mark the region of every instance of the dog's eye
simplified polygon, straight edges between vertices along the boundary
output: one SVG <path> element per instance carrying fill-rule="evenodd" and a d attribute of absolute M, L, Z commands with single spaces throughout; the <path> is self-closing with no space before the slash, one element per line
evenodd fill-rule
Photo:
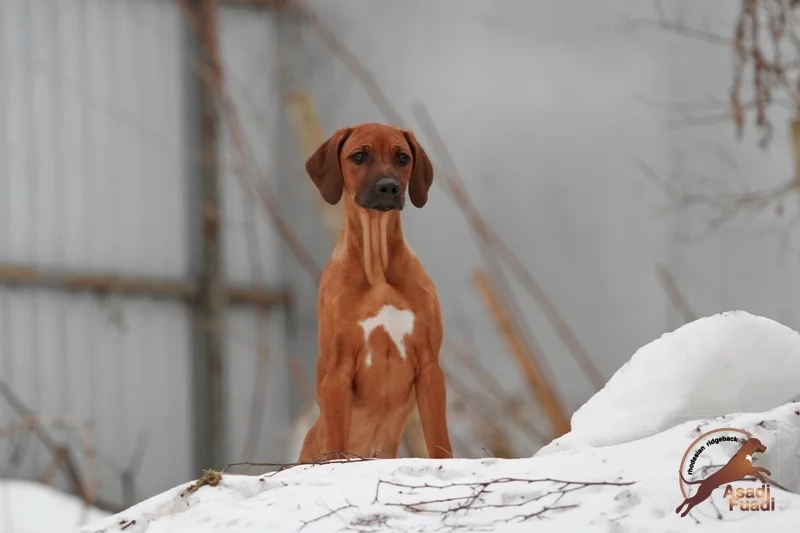
<path fill-rule="evenodd" d="M 403 166 L 409 163 L 410 162 L 410 158 L 407 154 L 400 152 L 402 153 L 398 153 L 396 157 L 396 161 L 398 165 Z"/>
<path fill-rule="evenodd" d="M 366 153 L 363 151 L 359 150 L 350 155 L 350 159 L 355 163 L 360 165 L 366 161 Z"/>

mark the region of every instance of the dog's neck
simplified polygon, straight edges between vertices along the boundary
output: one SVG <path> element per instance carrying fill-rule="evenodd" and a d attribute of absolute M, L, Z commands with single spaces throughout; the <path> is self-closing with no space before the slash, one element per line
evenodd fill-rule
<path fill-rule="evenodd" d="M 347 198 L 345 227 L 337 247 L 341 247 L 346 254 L 358 261 L 362 265 L 365 276 L 371 286 L 387 283 L 386 277 L 393 260 L 406 244 L 402 231 L 399 211 L 395 210 L 386 212 L 371 210 L 357 206 L 352 199 Z"/>

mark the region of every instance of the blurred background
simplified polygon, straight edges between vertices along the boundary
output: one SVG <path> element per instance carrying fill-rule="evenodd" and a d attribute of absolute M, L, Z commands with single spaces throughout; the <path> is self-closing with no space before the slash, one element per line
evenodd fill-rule
<path fill-rule="evenodd" d="M 340 227 L 340 210 L 324 205 L 304 170 L 305 158 L 338 127 L 374 120 L 412 129 L 434 162 L 436 174 L 427 206 L 403 211 L 404 233 L 438 287 L 447 330 L 441 360 L 447 374 L 450 422 L 456 457 L 526 457 L 569 428 L 569 416 L 643 345 L 697 317 L 733 309 L 746 309 L 800 330 L 800 268 L 795 130 L 798 113 L 799 3 L 794 0 L 501 0 L 0 0 L 0 477 L 47 483 L 112 512 L 232 462 L 231 472 L 258 472 L 294 460 L 313 412 L 317 281 Z M 426 455 L 415 417 L 404 436 L 403 456 Z"/>

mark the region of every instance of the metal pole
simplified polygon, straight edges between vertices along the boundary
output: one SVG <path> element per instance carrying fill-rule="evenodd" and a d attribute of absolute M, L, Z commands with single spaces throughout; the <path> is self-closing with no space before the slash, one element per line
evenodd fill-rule
<path fill-rule="evenodd" d="M 197 299 L 198 290 L 193 280 L 120 275 L 110 273 L 71 271 L 60 269 L 51 269 L 16 263 L 0 263 L 0 287 L 28 287 L 36 289 L 45 289 L 75 293 L 88 293 L 98 295 L 112 295 L 182 301 L 194 304 Z M 289 306 L 291 301 L 291 292 L 287 289 L 277 286 L 263 289 L 255 286 L 227 286 L 225 298 L 229 306 L 243 306 L 264 309 Z"/>
<path fill-rule="evenodd" d="M 226 397 L 223 328 L 225 300 L 225 291 L 222 270 L 220 219 L 220 187 L 218 154 L 219 120 L 213 89 L 207 85 L 208 78 L 189 60 L 191 71 L 189 76 L 191 89 L 194 93 L 194 109 L 190 116 L 201 118 L 193 129 L 195 146 L 200 146 L 202 155 L 198 165 L 193 165 L 189 180 L 195 203 L 193 226 L 196 230 L 193 250 L 195 279 L 198 290 L 196 303 L 193 308 L 197 320 L 193 321 L 194 387 L 195 434 L 195 468 L 199 470 L 212 468 L 219 469 L 226 465 Z M 191 51 L 201 60 L 201 66 L 214 74 L 218 73 L 217 26 L 217 0 L 193 0 L 191 4 L 196 21 L 196 31 L 189 31 Z"/>

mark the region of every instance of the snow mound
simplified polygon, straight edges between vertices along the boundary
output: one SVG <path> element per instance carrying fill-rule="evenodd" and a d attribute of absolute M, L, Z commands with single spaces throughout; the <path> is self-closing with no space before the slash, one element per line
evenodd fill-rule
<path fill-rule="evenodd" d="M 0 484 L 0 531 L 32 533 L 72 533 L 82 526 L 109 516 L 106 512 L 85 505 L 80 499 L 40 483 L 17 480 L 2 480 Z"/>
<path fill-rule="evenodd" d="M 587 448 L 541 457 L 518 459 L 445 460 L 403 459 L 298 466 L 260 476 L 223 475 L 217 486 L 204 486 L 195 491 L 188 490 L 194 483 L 184 484 L 82 529 L 83 533 L 194 533 L 267 531 L 271 533 L 325 533 L 342 530 L 418 532 L 444 530 L 554 533 L 568 531 L 618 533 L 644 531 L 650 533 L 694 531 L 729 533 L 751 532 L 760 527 L 773 533 L 795 533 L 800 519 L 800 495 L 772 487 L 776 512 L 755 513 L 737 521 L 721 521 L 696 513 L 682 518 L 674 512 L 683 499 L 677 480 L 681 457 L 691 442 L 704 432 L 720 427 L 737 427 L 754 433 L 767 447 L 767 452 L 753 460 L 771 471 L 773 480 L 785 488 L 800 489 L 800 403 L 788 403 L 767 412 L 744 414 L 701 422 L 686 422 L 657 435 L 627 443 L 597 448 Z"/>
<path fill-rule="evenodd" d="M 615 373 L 605 386 L 572 415 L 571 431 L 540 449 L 535 455 L 540 456 L 588 446 L 605 446 L 627 442 L 656 434 L 683 421 L 721 416 L 728 413 L 764 411 L 797 397 L 800 392 L 800 334 L 778 322 L 741 311 L 731 311 L 693 321 L 639 349 L 627 363 Z"/>
<path fill-rule="evenodd" d="M 796 532 L 800 512 L 800 402 L 789 401 L 800 392 L 800 334 L 768 319 L 737 311 L 701 319 L 663 336 L 637 351 L 600 392 L 573 415 L 571 432 L 550 444 L 534 457 L 522 459 L 441 460 L 399 459 L 297 466 L 260 476 L 223 475 L 213 486 L 186 483 L 82 529 L 83 533 L 184 533 L 268 531 L 272 533 L 318 533 L 344 530 L 368 532 L 481 531 L 556 533 L 567 531 L 618 533 L 691 531 L 741 533 L 763 528 L 773 533 Z M 743 514 L 734 520 L 722 520 L 694 509 L 689 517 L 678 516 L 675 510 L 684 499 L 678 475 L 686 450 L 706 433 L 719 428 L 735 428 L 753 433 L 766 447 L 766 453 L 752 455 L 753 464 L 769 469 L 776 511 Z M 736 444 L 725 442 L 718 447 L 709 445 L 702 469 L 726 463 Z"/>

